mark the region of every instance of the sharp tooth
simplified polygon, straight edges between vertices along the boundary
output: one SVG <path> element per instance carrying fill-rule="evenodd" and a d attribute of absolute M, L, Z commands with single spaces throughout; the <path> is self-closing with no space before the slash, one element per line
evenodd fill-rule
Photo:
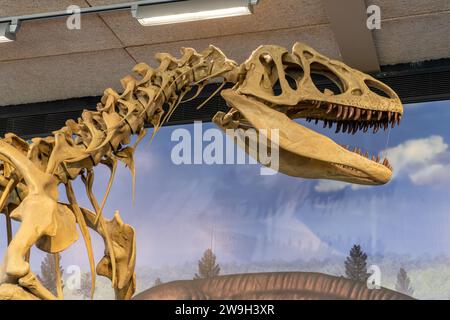
<path fill-rule="evenodd" d="M 326 110 L 326 114 L 329 114 L 333 109 L 333 104 L 329 104 L 328 107 L 327 112 Z"/>
<path fill-rule="evenodd" d="M 380 160 L 380 155 L 377 155 L 376 160 L 376 162 L 379 162 Z"/>
<path fill-rule="evenodd" d="M 402 115 L 400 114 L 398 116 L 397 123 L 398 127 L 400 124 Z"/>
<path fill-rule="evenodd" d="M 370 121 L 372 116 L 372 111 L 371 110 L 367 110 L 367 118 L 366 116 L 367 121 Z"/>
<path fill-rule="evenodd" d="M 366 153 L 363 155 L 367 158 L 369 158 L 369 154 L 366 150 Z"/>
<path fill-rule="evenodd" d="M 377 120 L 380 121 L 382 117 L 383 113 L 384 112 L 380 111 L 379 110 Z"/>
<path fill-rule="evenodd" d="M 352 107 L 347 108 L 349 109 L 348 118 L 351 119 L 352 119 L 352 117 L 354 113 L 355 109 Z"/>
<path fill-rule="evenodd" d="M 361 109 L 357 108 L 356 108 L 354 120 L 358 120 L 360 118 L 361 114 Z"/>
<path fill-rule="evenodd" d="M 328 124 L 328 127 L 331 128 L 333 124 L 333 121 L 330 120 Z"/>
<path fill-rule="evenodd" d="M 327 124 L 327 120 L 323 120 L 323 128 L 326 128 Z"/>
<path fill-rule="evenodd" d="M 358 124 L 355 123 L 353 127 L 352 135 L 353 134 L 354 135 L 358 130 Z"/>
<path fill-rule="evenodd" d="M 384 129 L 385 132 L 388 128 L 389 126 L 389 123 L 388 122 L 385 122 L 383 123 Z"/>
<path fill-rule="evenodd" d="M 347 133 L 349 134 L 353 134 L 354 128 L 354 124 L 355 123 L 351 122 L 350 121 L 349 126 Z"/>
<path fill-rule="evenodd" d="M 388 113 L 388 122 L 390 122 L 392 117 L 392 113 L 390 110 Z"/>
<path fill-rule="evenodd" d="M 348 108 L 349 107 L 345 106 L 343 108 L 343 119 L 345 120 L 347 118 L 348 112 Z"/>
<path fill-rule="evenodd" d="M 347 130 L 348 124 L 349 123 L 345 122 L 344 121 L 343 126 L 342 132 L 346 132 Z"/>
<path fill-rule="evenodd" d="M 364 133 L 368 131 L 369 125 L 370 124 L 366 123 L 365 122 L 363 131 Z"/>
<path fill-rule="evenodd" d="M 378 123 L 376 123 L 373 131 L 374 134 L 378 132 L 380 127 L 380 124 Z"/>
<path fill-rule="evenodd" d="M 376 159 L 375 155 L 372 155 L 371 159 L 372 161 L 376 161 Z"/>
<path fill-rule="evenodd" d="M 385 158 L 382 163 L 382 164 L 386 166 L 388 162 L 387 158 Z"/>
<path fill-rule="evenodd" d="M 315 124 L 317 125 L 319 121 L 319 119 L 315 119 Z"/>
<path fill-rule="evenodd" d="M 341 105 L 338 105 L 338 109 L 337 118 L 341 118 L 340 117 L 342 113 L 343 109 Z"/>
<path fill-rule="evenodd" d="M 337 122 L 336 130 L 335 133 L 339 133 L 341 129 L 342 125 L 342 122 Z"/>

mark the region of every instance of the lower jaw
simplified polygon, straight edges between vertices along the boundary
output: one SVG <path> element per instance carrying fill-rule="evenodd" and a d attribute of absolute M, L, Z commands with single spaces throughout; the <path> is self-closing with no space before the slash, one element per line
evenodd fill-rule
<path fill-rule="evenodd" d="M 333 179 L 350 183 L 366 185 L 382 185 L 388 182 L 389 180 L 390 179 L 385 180 L 381 179 L 376 179 L 373 177 L 366 175 L 368 176 L 356 176 L 351 174 L 353 173 L 349 172 L 343 172 L 341 176 L 339 174 L 332 178 Z"/>

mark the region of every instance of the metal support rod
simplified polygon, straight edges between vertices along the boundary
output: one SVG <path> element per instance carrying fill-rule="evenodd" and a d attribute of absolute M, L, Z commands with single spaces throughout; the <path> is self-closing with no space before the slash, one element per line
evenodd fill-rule
<path fill-rule="evenodd" d="M 144 0 L 138 1 L 110 5 L 91 7 L 84 8 L 80 8 L 79 14 L 85 14 L 104 13 L 108 12 L 130 10 L 135 7 L 138 6 L 154 5 L 159 4 L 176 2 L 187 1 L 185 0 Z M 6 17 L 0 17 L 0 23 L 11 22 L 19 22 L 35 20 L 48 19 L 56 18 L 65 17 L 73 15 L 73 12 L 67 10 L 65 11 L 59 11 L 53 12 L 39 13 L 27 15 Z"/>

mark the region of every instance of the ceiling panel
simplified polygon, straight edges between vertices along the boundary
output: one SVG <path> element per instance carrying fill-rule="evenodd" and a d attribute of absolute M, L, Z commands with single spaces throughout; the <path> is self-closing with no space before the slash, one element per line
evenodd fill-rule
<path fill-rule="evenodd" d="M 150 45 L 131 47 L 127 49 L 137 61 L 141 61 L 149 63 L 155 66 L 156 62 L 153 58 L 156 52 L 168 52 L 175 56 L 180 56 L 180 47 L 192 47 L 199 51 L 205 49 L 209 44 L 213 44 L 223 50 L 228 57 L 240 63 L 244 62 L 252 52 L 262 44 L 274 44 L 284 46 L 290 50 L 295 42 L 303 42 L 312 46 L 321 53 L 333 58 L 340 58 L 340 53 L 331 30 L 326 26 L 317 26 L 319 27 L 300 28 L 296 28 L 288 30 L 282 30 L 252 33 L 246 34 L 244 42 L 241 35 L 236 35 L 223 37 L 194 40 L 190 40 L 168 43 Z"/>
<path fill-rule="evenodd" d="M 0 105 L 8 105 L 64 99 L 74 97 L 91 96 L 100 95 L 107 87 L 120 88 L 120 79 L 131 72 L 134 62 L 130 56 L 122 49 L 107 50 L 89 53 L 74 54 L 4 62 L 0 62 L 0 90 L 1 94 Z"/>
<path fill-rule="evenodd" d="M 67 30 L 64 19 L 24 22 L 15 42 L 0 45 L 0 105 L 18 104 L 101 94 L 105 88 L 119 84 L 120 78 L 131 71 L 135 60 L 155 63 L 153 57 L 156 52 L 169 52 L 179 57 L 180 46 L 193 47 L 200 51 L 210 44 L 220 47 L 232 59 L 242 63 L 260 44 L 276 44 L 291 48 L 295 41 L 305 42 L 330 57 L 341 59 L 340 52 L 329 24 L 322 2 L 317 0 L 259 0 L 255 15 L 154 27 L 143 27 L 127 12 L 121 12 L 82 16 L 82 30 Z M 392 64 L 450 57 L 450 0 L 365 0 L 367 4 L 378 4 L 382 10 L 382 28 L 373 32 L 375 42 L 381 64 Z M 17 15 L 62 10 L 73 4 L 83 7 L 128 2 L 132 0 L 0 0 L 0 16 Z"/>
<path fill-rule="evenodd" d="M 450 1 L 446 0 L 380 0 L 366 0 L 366 4 L 369 5 L 374 4 L 379 6 L 381 10 L 382 19 L 386 19 L 398 17 L 402 17 L 412 15 L 418 15 L 430 13 L 435 12 L 440 12 L 450 10 Z"/>
<path fill-rule="evenodd" d="M 7 44 L 0 44 L 0 61 L 65 54 L 70 53 L 102 50 L 122 47 L 120 42 L 100 18 L 96 15 L 83 16 L 80 30 L 69 30 L 66 25 L 66 20 L 62 19 L 31 21 L 24 22 L 17 35 L 18 40 Z"/>
<path fill-rule="evenodd" d="M 436 14 L 391 20 L 383 22 L 380 30 L 375 30 L 373 33 L 381 65 L 401 63 L 413 62 L 450 57 L 450 12 L 442 14 Z"/>
<path fill-rule="evenodd" d="M 147 27 L 141 26 L 136 20 L 132 18 L 130 12 L 110 13 L 101 14 L 107 23 L 126 46 L 160 43 L 178 41 L 189 39 L 198 39 L 253 32 L 282 29 L 301 26 L 309 26 L 327 23 L 327 18 L 321 1 L 295 0 L 262 0 L 255 8 L 253 15 L 203 21 L 192 22 L 170 25 Z M 92 5 L 103 4 L 104 0 L 89 0 Z"/>
<path fill-rule="evenodd" d="M 80 7 L 89 7 L 85 0 L 41 0 L 37 1 L 33 0 L 0 0 L 0 17 L 9 16 L 13 16 L 22 15 L 45 12 L 65 10 L 68 6 L 73 5 L 77 5 Z"/>

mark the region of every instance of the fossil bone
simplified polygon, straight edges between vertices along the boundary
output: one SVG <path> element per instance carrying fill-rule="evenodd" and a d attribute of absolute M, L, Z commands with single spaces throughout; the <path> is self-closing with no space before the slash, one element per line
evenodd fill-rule
<path fill-rule="evenodd" d="M 105 255 L 96 268 L 98 274 L 110 278 L 118 299 L 131 299 L 135 289 L 135 233 L 132 227 L 123 223 L 118 214 L 110 221 L 103 218 L 103 209 L 112 184 L 118 160 L 130 168 L 133 178 L 133 195 L 135 174 L 134 154 L 137 144 L 146 134 L 145 125 L 153 126 L 152 139 L 162 125 L 182 103 L 192 98 L 184 98 L 189 91 L 197 87 L 196 97 L 212 79 L 223 79 L 219 90 L 230 108 L 227 113 L 218 112 L 213 120 L 221 129 L 236 128 L 247 130 L 275 129 L 280 131 L 280 171 L 286 174 L 306 178 L 324 178 L 362 184 L 377 185 L 386 183 L 391 179 L 392 170 L 386 158 L 381 164 L 379 157 L 368 158 L 358 150 L 353 151 L 297 123 L 293 119 L 302 118 L 308 121 L 323 121 L 324 127 L 336 126 L 348 134 L 374 127 L 374 132 L 399 124 L 403 111 L 402 104 L 393 90 L 370 76 L 353 69 L 340 62 L 329 59 L 304 44 L 296 43 L 291 53 L 279 46 L 262 46 L 255 50 L 247 61 L 240 65 L 229 59 L 218 48 L 211 46 L 199 53 L 190 48 L 183 48 L 179 59 L 164 53 L 155 55 L 160 64 L 156 69 L 142 62 L 134 67 L 135 76 L 126 76 L 121 82 L 123 89 L 121 94 L 111 89 L 106 90 L 95 111 L 84 111 L 79 119 L 67 121 L 65 126 L 46 138 L 35 138 L 28 142 L 13 134 L 7 134 L 0 142 L 0 210 L 7 215 L 7 225 L 13 219 L 20 222 L 20 227 L 13 237 L 8 226 L 8 245 L 0 274 L 0 297 L 53 299 L 31 272 L 27 258 L 33 244 L 45 252 L 56 253 L 66 250 L 78 237 L 76 230 L 78 224 L 87 249 L 92 278 L 92 295 L 95 285 L 95 267 L 89 228 L 100 234 L 105 242 Z M 92 191 L 94 167 L 105 164 L 112 174 L 100 205 Z M 83 179 L 94 212 L 79 207 L 71 182 L 79 177 Z M 337 85 L 338 93 L 327 88 L 322 92 L 314 83 L 313 74 L 321 74 Z M 65 188 L 69 204 L 59 202 L 58 185 Z M 131 135 L 139 135 L 136 144 L 130 147 Z M 221 90 L 226 82 L 234 84 L 232 89 Z M 282 92 L 276 92 L 278 82 Z"/>

